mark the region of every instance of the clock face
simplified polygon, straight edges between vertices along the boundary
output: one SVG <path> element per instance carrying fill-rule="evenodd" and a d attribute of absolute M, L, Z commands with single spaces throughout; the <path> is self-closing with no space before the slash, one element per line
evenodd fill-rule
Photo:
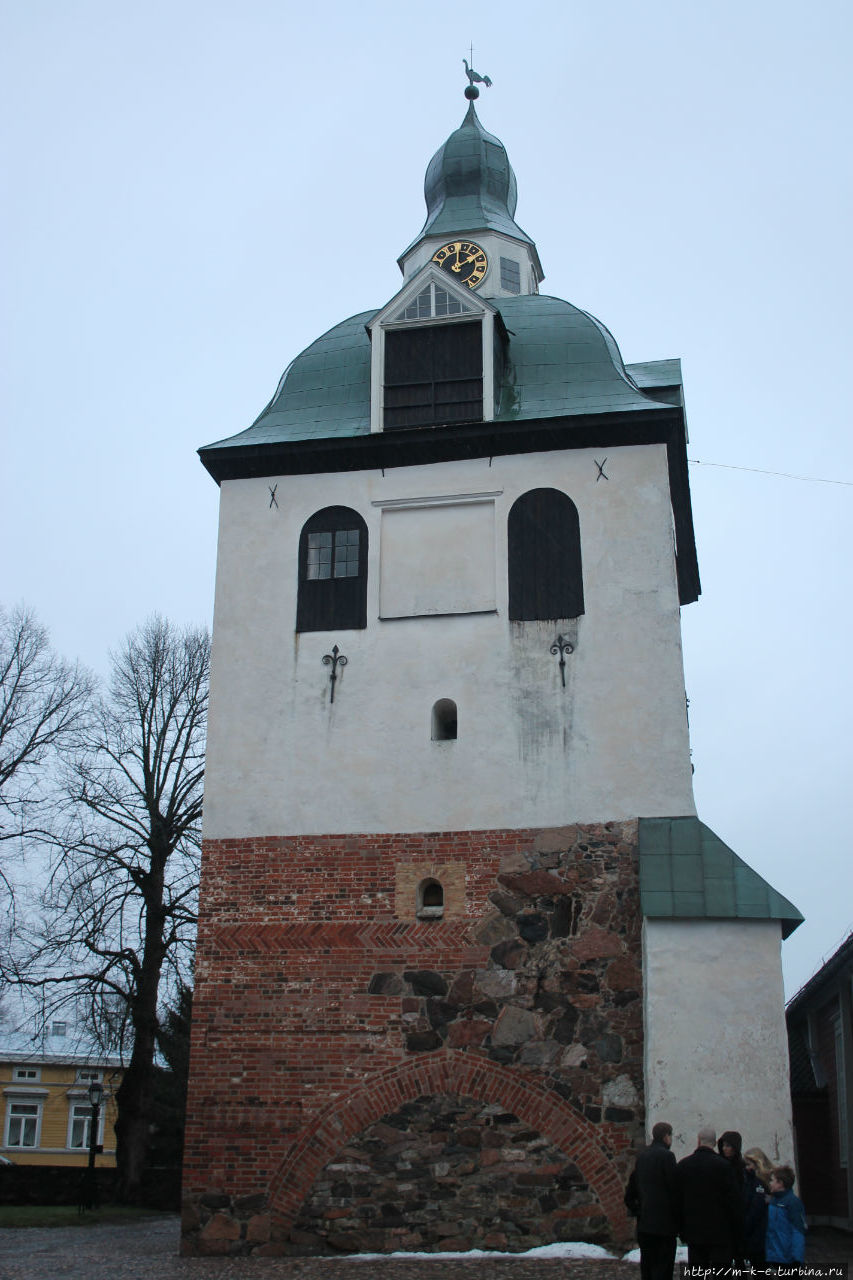
<path fill-rule="evenodd" d="M 436 263 L 459 283 L 464 283 L 470 288 L 475 288 L 483 279 L 488 266 L 487 256 L 483 249 L 476 243 L 458 239 L 439 248 L 433 256 L 432 261 Z"/>

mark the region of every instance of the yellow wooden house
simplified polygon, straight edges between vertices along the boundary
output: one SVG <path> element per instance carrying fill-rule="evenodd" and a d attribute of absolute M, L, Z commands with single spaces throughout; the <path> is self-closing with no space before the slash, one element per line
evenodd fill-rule
<path fill-rule="evenodd" d="M 103 1085 L 103 1100 L 100 1109 L 97 1143 L 104 1149 L 95 1157 L 98 1167 L 114 1167 L 116 1143 L 114 1126 L 116 1117 L 115 1094 L 121 1082 L 123 1071 L 118 1057 L 6 1052 L 0 1051 L 0 1081 L 4 1105 L 1 1155 L 14 1164 L 87 1166 L 89 1155 L 92 1110 L 88 1094 L 89 1085 L 95 1080 Z"/>

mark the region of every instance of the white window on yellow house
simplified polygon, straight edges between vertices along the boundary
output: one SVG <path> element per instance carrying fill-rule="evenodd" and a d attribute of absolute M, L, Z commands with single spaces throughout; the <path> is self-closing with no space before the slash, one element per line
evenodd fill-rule
<path fill-rule="evenodd" d="M 13 1080 L 20 1081 L 38 1082 L 41 1078 L 41 1067 L 22 1066 L 20 1067 L 15 1067 L 13 1071 Z"/>
<path fill-rule="evenodd" d="M 11 1148 L 34 1148 L 38 1146 L 41 1115 L 41 1103 L 9 1102 L 7 1109 L 5 1145 Z"/>
<path fill-rule="evenodd" d="M 88 1084 L 92 1082 L 103 1082 L 103 1070 L 94 1068 L 79 1068 L 76 1073 L 75 1082 Z"/>
<path fill-rule="evenodd" d="M 70 1149 L 79 1150 L 88 1150 L 90 1145 L 91 1112 L 93 1108 L 87 1103 L 72 1103 L 69 1110 L 69 1124 L 67 1145 Z M 100 1130 L 98 1141 L 102 1141 L 103 1131 L 103 1117 L 101 1117 Z"/>

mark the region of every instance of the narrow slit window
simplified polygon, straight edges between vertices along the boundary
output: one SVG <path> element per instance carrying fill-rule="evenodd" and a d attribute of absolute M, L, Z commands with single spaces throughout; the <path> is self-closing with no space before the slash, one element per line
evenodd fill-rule
<path fill-rule="evenodd" d="M 458 735 L 458 716 L 456 703 L 450 699 L 441 699 L 434 704 L 432 714 L 432 741 L 439 741 L 455 740 Z"/>

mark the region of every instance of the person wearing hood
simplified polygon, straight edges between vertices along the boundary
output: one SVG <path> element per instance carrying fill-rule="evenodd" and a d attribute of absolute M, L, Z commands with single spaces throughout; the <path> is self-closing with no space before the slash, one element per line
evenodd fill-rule
<path fill-rule="evenodd" d="M 742 1202 L 743 1212 L 744 1235 L 735 1242 L 735 1253 L 732 1261 L 740 1264 L 746 1256 L 745 1233 L 748 1204 L 745 1192 L 745 1164 L 742 1154 L 743 1136 L 737 1131 L 728 1130 L 722 1133 L 717 1144 L 718 1153 L 729 1163 L 735 1176 L 738 1192 Z"/>

